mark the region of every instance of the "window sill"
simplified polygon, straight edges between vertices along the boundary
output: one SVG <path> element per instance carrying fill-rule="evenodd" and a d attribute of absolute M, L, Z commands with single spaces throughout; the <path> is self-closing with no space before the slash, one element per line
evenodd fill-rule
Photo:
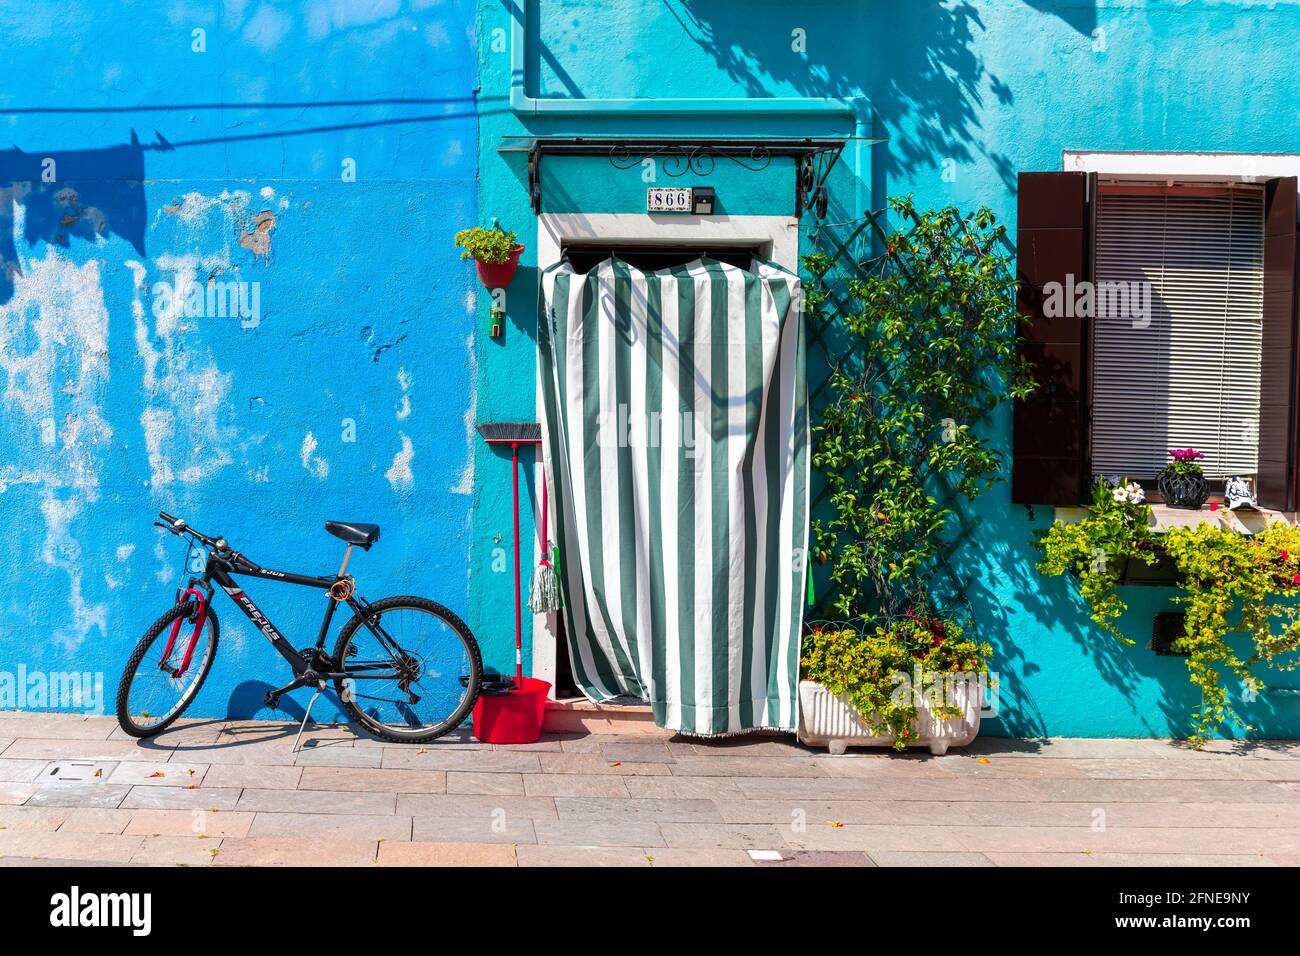
<path fill-rule="evenodd" d="M 1151 509 L 1151 528 L 1156 531 L 1165 531 L 1177 527 L 1194 527 L 1203 523 L 1245 534 L 1255 535 L 1273 522 L 1293 523 L 1289 515 L 1280 511 L 1240 509 L 1232 512 L 1223 506 L 1213 512 L 1207 507 L 1197 510 L 1171 507 L 1163 504 L 1152 504 Z M 1056 507 L 1055 518 L 1065 523 L 1075 523 L 1088 515 L 1088 508 Z"/>

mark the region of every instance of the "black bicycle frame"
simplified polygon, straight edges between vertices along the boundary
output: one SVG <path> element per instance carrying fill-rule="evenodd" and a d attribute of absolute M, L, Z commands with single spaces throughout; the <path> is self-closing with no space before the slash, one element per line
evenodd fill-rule
<path fill-rule="evenodd" d="M 342 662 L 334 662 L 341 670 L 317 671 L 299 653 L 234 580 L 233 575 L 253 577 L 329 591 L 333 586 L 346 579 L 346 575 L 314 576 L 262 568 L 240 555 L 209 552 L 201 581 L 211 599 L 213 580 L 217 583 L 289 664 L 296 678 L 295 682 L 280 692 L 315 681 L 350 679 L 391 679 L 392 673 L 365 674 L 357 671 L 382 667 L 361 662 L 353 670 L 341 671 Z M 393 655 L 395 664 L 406 656 L 400 645 L 373 620 L 369 603 L 352 591 L 343 601 L 337 600 L 330 594 L 315 646 L 318 658 L 323 652 L 324 644 L 337 606 L 345 601 L 389 653 Z"/>

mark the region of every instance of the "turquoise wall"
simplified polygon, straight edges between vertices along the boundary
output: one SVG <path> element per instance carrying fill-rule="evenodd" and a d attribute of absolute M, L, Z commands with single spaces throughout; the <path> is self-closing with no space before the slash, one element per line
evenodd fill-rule
<path fill-rule="evenodd" d="M 913 194 L 920 205 L 990 206 L 1014 234 L 1017 171 L 1060 169 L 1062 149 L 1295 152 L 1300 84 L 1293 65 L 1300 34 L 1300 4 L 1192 0 L 988 0 L 984 2 L 734 3 L 727 0 L 666 0 L 662 2 L 529 2 L 525 70 L 528 95 L 576 100 L 609 97 L 866 97 L 871 104 L 872 134 L 885 142 L 863 150 L 855 183 L 851 146 L 833 177 L 829 220 L 852 218 L 891 195 Z M 959 556 L 982 633 L 995 647 L 995 666 L 1002 676 L 1000 716 L 985 732 L 1077 736 L 1185 735 L 1192 697 L 1182 661 L 1119 645 L 1097 633 L 1067 581 L 1041 579 L 1033 567 L 1032 530 L 1051 521 L 1051 509 L 1039 508 L 1032 520 L 1001 485 L 979 504 L 980 530 Z M 735 115 L 516 115 L 509 107 L 511 21 L 525 0 L 480 0 L 478 10 L 479 104 L 479 209 L 517 232 L 530 249 L 509 292 L 507 334 L 478 352 L 476 413 L 479 420 L 534 419 L 537 223 L 528 205 L 524 154 L 498 151 L 508 137 L 524 135 L 824 135 L 849 132 L 851 121 L 827 115 L 780 116 L 750 108 Z M 497 535 L 509 543 L 509 465 L 480 445 L 474 455 L 471 618 L 491 665 L 509 667 L 513 628 L 509 574 L 492 571 Z M 545 160 L 547 211 L 640 212 L 645 202 L 639 167 L 621 172 L 598 159 Z M 720 161 L 711 181 L 732 212 L 790 214 L 793 189 L 788 168 L 749 174 Z M 1243 710 L 1266 737 L 1300 734 L 1300 698 L 1274 689 Z M 1156 611 L 1170 608 L 1171 590 L 1130 587 L 1126 631 L 1145 639 Z M 989 423 L 992 440 L 1010 451 L 1010 408 Z M 1276 688 L 1300 687 L 1300 678 L 1280 674 Z M 479 295 L 479 325 L 486 323 L 487 297 Z"/>
<path fill-rule="evenodd" d="M 171 604 L 182 569 L 178 540 L 150 527 L 160 508 L 182 516 L 269 567 L 322 574 L 337 570 L 344 546 L 322 529 L 326 518 L 379 522 L 383 539 L 350 565 L 363 594 L 426 593 L 464 614 L 467 605 L 474 322 L 470 266 L 459 261 L 451 236 L 475 218 L 474 6 L 466 0 L 283 3 L 198 0 L 183 4 L 4 1 L 0 89 L 0 529 L 0 707 L 87 709 L 12 697 L 17 674 L 87 673 L 99 677 L 108 713 L 122 668 L 143 631 Z M 190 715 L 263 717 L 262 694 L 288 681 L 289 668 L 250 623 L 219 595 L 222 641 L 214 668 Z M 248 319 L 154 308 L 162 283 L 176 284 L 180 281 L 255 283 L 260 295 Z M 320 592 L 251 580 L 248 591 L 296 647 L 313 643 L 326 600 Z M 282 712 L 300 716 L 308 690 L 283 701 Z M 334 702 L 323 697 L 318 716 L 329 716 Z"/>

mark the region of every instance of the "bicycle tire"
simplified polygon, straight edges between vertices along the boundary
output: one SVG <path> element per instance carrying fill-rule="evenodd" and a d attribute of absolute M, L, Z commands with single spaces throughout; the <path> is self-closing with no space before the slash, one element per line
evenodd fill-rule
<path fill-rule="evenodd" d="M 214 662 L 219 641 L 219 622 L 211 606 L 207 608 L 205 626 L 210 623 L 210 646 L 200 663 L 196 678 L 183 695 L 178 707 L 156 726 L 140 727 L 129 713 L 130 688 L 142 662 L 155 641 L 180 617 L 183 623 L 178 640 L 189 637 L 185 632 L 184 622 L 190 620 L 198 609 L 198 601 L 188 601 L 169 608 L 146 632 L 135 648 L 120 679 L 116 699 L 116 711 L 119 724 L 124 732 L 134 737 L 143 738 L 154 736 L 169 726 L 185 712 L 199 694 Z"/>
<path fill-rule="evenodd" d="M 448 625 L 462 641 L 467 651 L 470 670 L 468 692 L 456 710 L 439 724 L 408 732 L 398 730 L 377 720 L 356 706 L 346 688 L 345 678 L 335 679 L 335 688 L 346 712 L 372 735 L 382 740 L 399 743 L 419 743 L 435 739 L 458 727 L 469 715 L 479 694 L 482 676 L 481 654 L 476 640 L 467 625 L 449 609 L 434 601 L 416 596 L 405 595 L 385 598 L 370 604 L 370 612 L 381 616 L 386 612 L 402 608 L 417 610 L 434 615 Z M 363 616 L 355 613 L 341 631 L 335 646 L 334 657 L 342 673 L 347 671 L 347 650 L 353 636 L 363 623 Z"/>

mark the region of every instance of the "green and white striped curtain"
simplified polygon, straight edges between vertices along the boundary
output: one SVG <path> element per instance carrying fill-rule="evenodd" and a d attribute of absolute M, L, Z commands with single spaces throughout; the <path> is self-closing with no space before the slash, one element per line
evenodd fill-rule
<path fill-rule="evenodd" d="M 539 323 L 545 467 L 553 493 L 555 537 L 561 553 L 567 636 L 575 679 L 593 701 L 632 697 L 651 703 L 657 724 L 693 735 L 722 735 L 763 728 L 794 730 L 807 539 L 809 433 L 799 279 L 772 263 L 756 261 L 749 271 L 708 259 L 649 273 L 612 258 L 582 275 L 564 261 L 543 275 L 544 317 Z"/>

